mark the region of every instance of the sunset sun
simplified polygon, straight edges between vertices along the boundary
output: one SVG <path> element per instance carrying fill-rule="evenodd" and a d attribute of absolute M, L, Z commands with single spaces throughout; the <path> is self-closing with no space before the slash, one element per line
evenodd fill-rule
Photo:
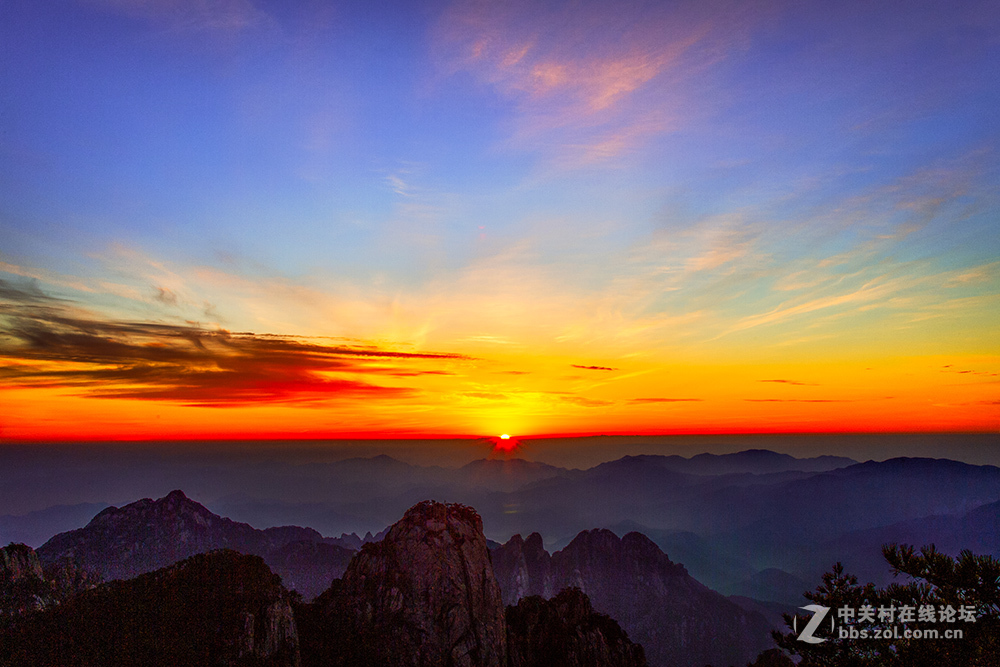
<path fill-rule="evenodd" d="M 492 439 L 493 450 L 494 454 L 500 454 L 508 456 L 520 450 L 520 442 L 506 433 Z"/>

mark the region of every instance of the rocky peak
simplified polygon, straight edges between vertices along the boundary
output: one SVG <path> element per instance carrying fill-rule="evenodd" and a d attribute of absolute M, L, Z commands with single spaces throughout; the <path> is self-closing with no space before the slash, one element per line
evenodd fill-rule
<path fill-rule="evenodd" d="M 544 548 L 540 533 L 534 532 L 525 541 L 520 534 L 515 534 L 509 541 L 492 552 L 495 574 L 500 585 L 505 606 L 515 604 L 522 598 L 535 595 L 550 598 L 554 593 L 554 583 L 551 576 L 551 557 Z"/>
<path fill-rule="evenodd" d="M 540 536 L 512 539 L 493 552 L 496 575 L 502 587 L 505 601 L 512 604 L 530 595 L 552 596 L 552 592 L 575 586 L 586 594 L 596 610 L 615 619 L 633 640 L 641 644 L 651 665 L 693 667 L 705 664 L 744 664 L 771 643 L 766 620 L 758 614 L 746 612 L 692 578 L 681 564 L 675 563 L 645 535 L 634 531 L 620 538 L 610 530 L 596 529 L 581 532 L 564 549 L 549 556 L 542 547 Z"/>
<path fill-rule="evenodd" d="M 413 531 L 430 534 L 439 534 L 446 530 L 462 533 L 482 534 L 482 519 L 473 508 L 459 504 L 445 504 L 429 500 L 418 503 L 408 510 L 402 519 L 391 527 L 386 539 L 397 540 L 401 533 Z"/>
<path fill-rule="evenodd" d="M 185 529 L 187 524 L 204 527 L 212 526 L 213 521 L 220 518 L 212 513 L 203 506 L 187 497 L 181 490 L 174 490 L 166 496 L 157 500 L 145 498 L 129 504 L 121 508 L 109 507 L 101 512 L 88 524 L 87 528 L 108 530 L 139 521 L 149 521 L 168 522 L 178 529 Z"/>
<path fill-rule="evenodd" d="M 97 578 L 94 574 L 82 569 L 69 558 L 51 567 L 43 568 L 36 552 L 25 544 L 11 544 L 0 550 L 0 627 L 9 621 L 60 603 L 77 593 L 96 584 Z"/>
<path fill-rule="evenodd" d="M 595 612 L 588 597 L 577 588 L 567 588 L 548 601 L 538 596 L 525 597 L 515 606 L 507 607 L 509 667 L 582 667 L 596 665 L 604 667 L 645 667 L 647 663 L 642 647 L 630 641 L 627 635 L 612 618 Z"/>
<path fill-rule="evenodd" d="M 544 552 L 543 540 L 541 535 L 537 532 L 532 532 L 524 543 L 524 547 L 526 551 L 535 554 Z"/>
<path fill-rule="evenodd" d="M 656 559 L 665 558 L 669 563 L 669 559 L 654 542 L 645 535 L 641 533 L 632 531 L 621 538 L 621 545 L 623 550 L 637 558 L 644 559 Z M 683 568 L 679 563 L 678 567 Z"/>
<path fill-rule="evenodd" d="M 578 586 L 593 597 L 598 588 L 627 590 L 638 587 L 638 581 L 645 581 L 665 590 L 670 579 L 688 577 L 685 567 L 674 563 L 653 542 L 643 535 L 633 532 L 622 538 L 606 528 L 582 532 L 562 550 L 552 555 L 552 568 L 561 574 L 561 581 L 556 582 L 557 589 L 567 586 Z M 598 599 L 602 599 L 604 595 L 598 594 Z"/>
<path fill-rule="evenodd" d="M 340 594 L 326 604 L 350 610 L 349 623 L 370 664 L 407 666 L 452 665 L 456 667 L 502 667 L 506 660 L 506 635 L 500 589 L 495 579 L 481 519 L 472 508 L 461 505 L 424 501 L 413 507 L 391 528 L 383 541 L 365 545 L 349 565 L 340 585 Z"/>
<path fill-rule="evenodd" d="M 22 544 L 11 544 L 0 550 L 0 585 L 11 584 L 28 579 L 43 579 L 42 565 L 35 551 L 26 545 Z"/>

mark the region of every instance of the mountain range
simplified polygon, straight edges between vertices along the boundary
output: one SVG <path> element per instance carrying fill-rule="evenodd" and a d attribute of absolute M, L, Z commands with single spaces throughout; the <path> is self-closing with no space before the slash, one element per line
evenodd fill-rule
<path fill-rule="evenodd" d="M 802 592 L 819 584 L 820 575 L 838 560 L 867 581 L 884 584 L 892 578 L 879 553 L 883 543 L 935 544 L 949 554 L 968 547 L 979 553 L 1000 555 L 1000 469 L 940 459 L 903 458 L 859 463 L 832 457 L 801 459 L 759 450 L 727 455 L 623 457 L 582 471 L 514 459 L 477 461 L 456 469 L 410 465 L 385 456 L 343 461 L 324 466 L 276 467 L 273 480 L 259 486 L 258 496 L 229 494 L 207 504 L 214 509 L 229 508 L 236 520 L 226 519 L 179 492 L 101 511 L 86 527 L 60 534 L 37 550 L 44 565 L 71 557 L 107 578 L 136 576 L 205 550 L 229 548 L 258 556 L 308 603 L 344 574 L 355 551 L 385 536 L 390 511 L 397 517 L 427 497 L 477 507 L 507 605 L 537 595 L 551 601 L 565 585 L 574 585 L 587 595 L 595 613 L 610 614 L 635 639 L 640 629 L 599 593 L 602 575 L 572 577 L 552 566 L 593 533 L 633 545 L 635 532 L 693 581 L 725 595 L 756 623 L 764 616 L 774 626 L 780 610 L 805 604 Z M 548 574 L 509 579 L 501 554 L 521 539 L 527 573 L 548 567 Z M 309 516 L 327 517 L 326 528 L 302 528 Z M 642 640 L 652 665 L 661 658 L 654 644 Z M 605 543 L 598 539 L 587 548 L 593 551 Z M 323 537 L 349 527 L 339 538 Z"/>
<path fill-rule="evenodd" d="M 483 553 L 475 555 L 478 561 L 490 561 L 504 605 L 515 605 L 530 595 L 550 599 L 569 587 L 587 594 L 595 612 L 622 622 L 625 631 L 645 647 L 651 665 L 747 662 L 770 644 L 768 622 L 756 612 L 748 612 L 693 579 L 682 565 L 672 562 L 652 541 L 635 531 L 619 538 L 607 529 L 581 532 L 567 547 L 551 555 L 543 549 L 540 535 L 534 532 L 525 543 L 519 535 L 491 550 L 483 536 Z M 345 586 L 354 580 L 346 574 L 352 563 L 358 568 L 354 552 L 311 529 L 289 526 L 260 530 L 216 515 L 177 490 L 158 500 L 144 499 L 119 508 L 106 508 L 83 528 L 55 536 L 37 551 L 42 564 L 70 560 L 108 580 L 130 579 L 159 569 L 196 554 L 225 548 L 259 556 L 280 577 L 286 587 L 298 591 L 307 603 L 343 576 Z M 400 538 L 399 522 L 378 542 L 369 542 L 358 554 L 364 564 L 375 546 Z M 403 547 L 406 559 L 413 559 L 414 545 Z M 482 533 L 482 523 L 476 514 L 476 533 Z M 438 559 L 433 549 L 423 559 Z"/>
<path fill-rule="evenodd" d="M 8 588 L 33 586 L 40 590 L 49 584 L 34 551 L 21 544 L 0 549 L 0 579 L 5 625 L 0 625 L 0 665 L 97 665 L 134 666 L 223 665 L 235 667 L 310 667 L 324 665 L 367 667 L 450 665 L 457 667 L 647 667 L 644 653 L 610 617 L 595 612 L 586 594 L 574 587 L 549 600 L 531 596 L 505 610 L 479 515 L 470 507 L 426 501 L 414 506 L 390 528 L 382 541 L 366 543 L 337 580 L 311 604 L 301 602 L 285 588 L 260 557 L 217 549 L 132 578 L 93 586 L 39 608 L 9 609 Z M 193 510 L 182 494 L 173 493 L 157 509 L 157 517 L 167 528 L 180 526 L 169 517 Z M 151 501 L 138 501 L 119 523 L 136 522 Z M 109 554 L 124 543 L 110 542 Z"/>
<path fill-rule="evenodd" d="M 518 534 L 493 552 L 493 564 L 506 604 L 514 604 L 529 596 L 552 597 L 555 592 L 572 587 L 587 594 L 596 610 L 617 620 L 633 640 L 644 646 L 650 665 L 745 664 L 771 645 L 769 622 L 760 614 L 746 610 L 695 580 L 680 563 L 675 563 L 642 533 L 631 532 L 620 538 L 608 529 L 583 531 L 563 549 L 550 555 L 543 547 L 540 535 L 535 532 L 525 540 Z"/>
<path fill-rule="evenodd" d="M 216 515 L 200 504 L 191 500 L 179 489 L 158 500 L 142 499 L 121 508 L 109 507 L 97 514 L 85 527 L 54 536 L 37 550 L 41 563 L 48 564 L 69 558 L 106 580 L 127 579 L 165 567 L 193 555 L 219 549 L 230 549 L 243 553 L 262 557 L 269 567 L 281 576 L 288 587 L 297 590 L 308 600 L 327 589 L 331 580 L 342 575 L 355 550 L 344 545 L 345 540 L 324 537 L 314 529 L 295 526 L 272 527 L 262 530 Z"/>

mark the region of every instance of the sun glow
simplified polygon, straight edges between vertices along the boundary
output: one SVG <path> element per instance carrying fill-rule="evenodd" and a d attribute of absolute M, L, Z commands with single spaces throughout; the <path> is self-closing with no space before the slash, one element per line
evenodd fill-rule
<path fill-rule="evenodd" d="M 493 450 L 493 454 L 508 457 L 515 454 L 520 448 L 520 442 L 516 439 L 507 434 L 502 435 L 491 439 Z"/>

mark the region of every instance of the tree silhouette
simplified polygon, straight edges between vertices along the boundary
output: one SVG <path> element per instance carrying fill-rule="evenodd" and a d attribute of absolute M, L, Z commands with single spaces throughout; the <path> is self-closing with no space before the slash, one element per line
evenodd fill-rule
<path fill-rule="evenodd" d="M 965 549 L 957 558 L 938 552 L 932 544 L 916 552 L 913 546 L 890 544 L 883 547 L 883 555 L 895 575 L 907 575 L 908 581 L 878 588 L 871 584 L 860 585 L 855 576 L 844 573 L 842 564 L 838 563 L 822 577 L 822 583 L 815 591 L 804 595 L 813 603 L 830 609 L 820 628 L 812 634 L 822 642 L 809 644 L 799 638 L 807 618 L 784 615 L 791 633 L 773 633 L 778 646 L 803 659 L 798 666 L 872 667 L 886 665 L 913 667 L 937 667 L 941 665 L 961 665 L 971 667 L 1000 667 L 1000 561 L 989 555 L 975 555 Z"/>

